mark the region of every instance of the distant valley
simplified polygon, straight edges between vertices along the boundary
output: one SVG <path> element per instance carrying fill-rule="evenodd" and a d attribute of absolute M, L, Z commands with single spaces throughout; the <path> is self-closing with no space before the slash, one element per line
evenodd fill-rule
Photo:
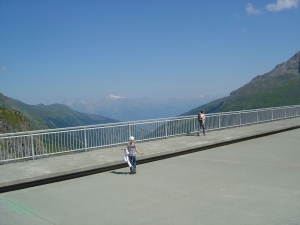
<path fill-rule="evenodd" d="M 129 121 L 151 119 L 173 117 L 177 116 L 190 109 L 211 101 L 221 97 L 222 96 L 206 96 L 202 95 L 198 96 L 192 96 L 177 98 L 169 98 L 164 100 L 160 100 L 151 98 L 127 98 L 120 96 L 109 95 L 105 98 L 95 99 L 72 99 L 62 102 L 67 106 L 79 112 L 99 115 L 111 118 L 122 121 Z"/>
<path fill-rule="evenodd" d="M 147 98 L 128 99 L 120 96 L 115 96 L 111 95 L 105 98 L 99 99 L 76 99 L 63 102 L 64 104 L 77 111 L 85 113 L 100 115 L 115 119 L 122 121 L 162 118 L 178 116 L 194 115 L 198 113 L 200 109 L 204 109 L 208 113 L 232 111 L 271 107 L 293 105 L 300 104 L 300 50 L 288 60 L 280 64 L 276 65 L 274 69 L 262 75 L 255 76 L 250 82 L 239 88 L 231 92 L 229 96 L 194 96 L 179 98 L 170 98 L 166 100 L 158 100 Z"/>

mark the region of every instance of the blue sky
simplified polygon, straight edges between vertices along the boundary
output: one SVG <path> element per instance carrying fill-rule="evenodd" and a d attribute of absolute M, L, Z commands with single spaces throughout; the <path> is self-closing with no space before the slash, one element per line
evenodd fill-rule
<path fill-rule="evenodd" d="M 287 60 L 300 50 L 300 0 L 197 0 L 42 0 L 0 0 L 0 92 L 7 96 L 32 105 L 41 103 L 45 104 L 60 103 L 67 99 L 84 98 L 102 98 L 111 94 L 130 98 L 149 97 L 160 99 L 193 95 L 226 95 L 250 81 L 254 77 L 270 71 L 278 64 Z"/>

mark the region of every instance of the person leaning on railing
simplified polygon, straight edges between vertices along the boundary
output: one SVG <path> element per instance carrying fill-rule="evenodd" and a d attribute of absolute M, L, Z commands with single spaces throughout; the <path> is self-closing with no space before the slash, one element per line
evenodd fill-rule
<path fill-rule="evenodd" d="M 206 135 L 205 132 L 205 123 L 206 117 L 204 113 L 204 110 L 201 110 L 198 114 L 199 130 L 197 133 L 197 136 L 199 136 L 202 128 L 203 131 L 203 136 Z"/>

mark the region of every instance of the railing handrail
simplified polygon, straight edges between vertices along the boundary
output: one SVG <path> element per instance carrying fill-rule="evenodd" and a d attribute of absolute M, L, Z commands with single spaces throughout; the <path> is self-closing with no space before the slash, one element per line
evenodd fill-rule
<path fill-rule="evenodd" d="M 107 123 L 91 125 L 80 126 L 70 127 L 60 128 L 48 129 L 40 130 L 26 131 L 20 132 L 6 133 L 0 134 L 0 137 L 10 136 L 18 136 L 34 134 L 49 133 L 53 133 L 65 131 L 74 131 L 87 129 L 92 128 L 106 127 L 113 126 L 111 127 L 119 126 L 123 126 L 129 124 L 127 123 L 134 124 L 141 124 L 153 122 L 161 122 L 165 121 L 178 120 L 186 118 L 193 118 L 198 116 L 196 115 L 190 115 L 188 116 L 180 116 L 174 117 L 160 118 L 143 120 L 127 121 L 121 122 Z M 206 117 L 209 117 L 218 115 L 222 115 L 235 114 L 252 112 L 263 111 L 290 108 L 300 107 L 300 105 L 293 105 L 289 106 L 285 106 L 266 108 L 254 109 L 235 111 L 231 111 L 215 113 L 206 114 Z"/>

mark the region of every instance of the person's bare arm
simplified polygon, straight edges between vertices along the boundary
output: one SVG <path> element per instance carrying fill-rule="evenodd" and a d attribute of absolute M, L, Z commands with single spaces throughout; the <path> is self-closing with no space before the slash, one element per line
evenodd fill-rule
<path fill-rule="evenodd" d="M 135 149 L 139 154 L 144 155 L 142 152 L 140 152 L 136 147 Z"/>

